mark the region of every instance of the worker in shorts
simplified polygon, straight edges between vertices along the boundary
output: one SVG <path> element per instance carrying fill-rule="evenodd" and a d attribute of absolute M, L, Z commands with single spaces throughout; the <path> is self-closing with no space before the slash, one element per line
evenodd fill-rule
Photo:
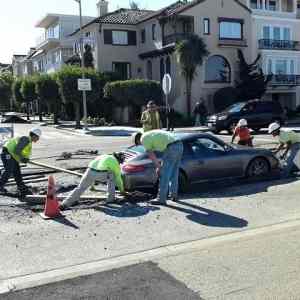
<path fill-rule="evenodd" d="M 95 181 L 107 184 L 107 196 L 106 203 L 110 203 L 115 201 L 115 189 L 116 185 L 121 194 L 126 195 L 124 188 L 123 181 L 121 175 L 121 169 L 120 164 L 124 163 L 124 155 L 121 153 L 114 153 L 110 155 L 105 154 L 99 156 L 90 162 L 88 167 L 81 180 L 79 184 L 71 193 L 60 205 L 60 209 L 63 210 L 72 205 L 80 200 L 80 196 L 90 187 L 94 185 Z"/>

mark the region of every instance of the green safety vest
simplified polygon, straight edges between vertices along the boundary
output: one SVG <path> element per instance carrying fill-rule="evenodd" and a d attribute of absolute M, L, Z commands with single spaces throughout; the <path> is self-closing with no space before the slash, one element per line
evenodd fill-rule
<path fill-rule="evenodd" d="M 21 158 L 23 158 L 29 159 L 31 155 L 32 149 L 32 141 L 30 137 L 29 136 L 29 140 L 30 142 L 24 148 L 21 153 L 21 157 L 20 156 L 16 154 L 16 149 L 18 142 L 19 144 L 20 137 L 15 137 L 17 138 L 12 138 L 7 141 L 4 145 L 4 146 L 12 157 L 18 162 L 22 161 L 21 160 Z"/>

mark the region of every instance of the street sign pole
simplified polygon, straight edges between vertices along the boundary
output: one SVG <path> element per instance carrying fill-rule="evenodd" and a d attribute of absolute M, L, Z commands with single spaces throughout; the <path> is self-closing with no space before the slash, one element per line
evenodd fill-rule
<path fill-rule="evenodd" d="M 169 128 L 169 111 L 170 113 L 169 102 L 168 96 L 170 93 L 172 84 L 172 80 L 170 74 L 165 74 L 163 78 L 163 82 L 162 82 L 164 94 L 165 94 L 166 108 L 166 123 L 167 131 Z"/>
<path fill-rule="evenodd" d="M 82 75 L 82 79 L 85 79 L 85 70 L 84 51 L 84 43 L 82 27 L 83 27 L 82 16 L 82 11 L 81 0 L 76 0 L 79 4 L 79 8 L 80 26 L 80 36 L 81 42 L 80 40 L 81 59 Z M 84 117 L 83 115 L 84 121 L 84 130 L 88 131 L 87 122 L 87 107 L 86 90 L 83 90 L 83 111 Z"/>

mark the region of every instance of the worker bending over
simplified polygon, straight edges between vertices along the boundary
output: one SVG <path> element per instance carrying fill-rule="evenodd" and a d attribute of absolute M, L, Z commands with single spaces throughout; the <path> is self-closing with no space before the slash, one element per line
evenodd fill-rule
<path fill-rule="evenodd" d="M 239 139 L 237 144 L 245 146 L 253 147 L 252 138 L 250 134 L 250 131 L 247 126 L 248 126 L 247 121 L 246 119 L 240 119 L 235 129 L 233 134 L 231 143 L 233 143 L 236 137 L 238 136 Z"/>
<path fill-rule="evenodd" d="M 4 144 L 1 156 L 4 168 L 4 171 L 0 179 L 0 193 L 3 194 L 7 193 L 7 191 L 4 187 L 10 177 L 13 176 L 16 182 L 20 196 L 23 197 L 31 193 L 28 187 L 24 184 L 22 176 L 20 167 L 20 163 L 27 163 L 30 158 L 32 150 L 32 143 L 36 143 L 40 138 L 42 133 L 40 129 L 34 128 L 29 131 L 29 136 L 24 136 L 12 138 L 10 139 Z"/>
<path fill-rule="evenodd" d="M 111 155 L 101 155 L 96 158 L 90 162 L 88 168 L 84 174 L 78 186 L 71 193 L 62 203 L 59 207 L 63 210 L 66 208 L 79 201 L 81 195 L 90 187 L 97 181 L 103 183 L 107 183 L 107 198 L 106 203 L 115 202 L 115 186 L 117 186 L 121 194 L 125 194 L 124 190 L 123 181 L 121 175 L 121 171 L 120 164 L 122 164 L 124 160 L 124 155 L 120 153 L 114 153 Z"/>
<path fill-rule="evenodd" d="M 142 144 L 147 152 L 149 157 L 153 162 L 156 168 L 156 172 L 159 177 L 159 189 L 157 199 L 151 202 L 153 204 L 158 204 L 165 205 L 167 201 L 168 195 L 170 195 L 172 201 L 176 201 L 178 198 L 178 185 L 179 169 L 182 156 L 183 152 L 183 145 L 181 141 L 177 140 L 176 136 L 172 133 L 166 131 L 160 130 L 153 130 L 143 134 L 137 133 L 134 140 L 135 140 L 136 145 Z M 162 165 L 159 161 L 155 153 L 156 152 L 160 152 L 163 154 L 162 159 Z M 169 184 L 170 186 L 170 192 L 169 189 Z"/>
<path fill-rule="evenodd" d="M 284 149 L 286 149 L 281 157 L 286 160 L 286 164 L 284 168 L 282 173 L 282 177 L 287 178 L 291 173 L 295 164 L 299 171 L 300 163 L 300 159 L 299 155 L 300 147 L 300 135 L 291 130 L 281 129 L 281 125 L 276 122 L 269 125 L 268 132 L 274 136 L 272 137 L 278 137 L 279 145 L 275 150 L 274 153 L 275 154 Z M 287 157 L 288 152 L 289 152 L 289 156 Z"/>

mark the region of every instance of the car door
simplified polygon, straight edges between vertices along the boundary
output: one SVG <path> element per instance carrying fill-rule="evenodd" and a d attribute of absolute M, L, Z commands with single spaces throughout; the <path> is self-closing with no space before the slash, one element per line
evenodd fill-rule
<path fill-rule="evenodd" d="M 199 137 L 189 142 L 190 153 L 189 158 L 186 163 L 187 165 L 186 167 L 189 172 L 189 178 L 191 178 L 193 182 L 199 182 L 205 180 L 213 180 L 222 178 L 231 177 L 242 176 L 243 172 L 243 167 L 240 158 L 235 154 L 235 150 L 230 148 L 225 148 L 223 144 L 212 138 L 206 137 Z"/>
<path fill-rule="evenodd" d="M 241 118 L 246 119 L 248 123 L 249 127 L 256 125 L 258 121 L 256 113 L 256 103 L 248 103 L 242 108 L 241 113 Z"/>

